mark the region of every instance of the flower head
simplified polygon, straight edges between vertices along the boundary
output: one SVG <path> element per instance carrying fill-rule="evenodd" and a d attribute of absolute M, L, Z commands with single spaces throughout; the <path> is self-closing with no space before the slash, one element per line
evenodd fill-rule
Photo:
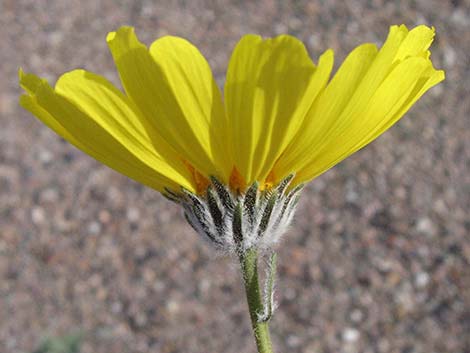
<path fill-rule="evenodd" d="M 227 71 L 223 100 L 208 64 L 197 48 L 182 38 L 166 36 L 157 40 L 148 48 L 136 38 L 133 28 L 123 27 L 106 37 L 124 88 L 124 93 L 101 76 L 82 70 L 75 70 L 62 75 L 53 89 L 44 79 L 20 71 L 20 84 L 26 92 L 20 99 L 20 104 L 66 140 L 94 158 L 125 175 L 157 190 L 183 205 L 188 220 L 197 231 L 225 249 L 241 243 L 245 248 L 260 243 L 267 228 L 278 238 L 291 218 L 299 185 L 316 177 L 372 141 L 402 117 L 423 93 L 444 79 L 444 72 L 433 68 L 428 49 L 434 37 L 434 30 L 423 25 L 410 30 L 403 25 L 391 27 L 387 40 L 380 49 L 369 43 L 358 46 L 349 54 L 332 79 L 333 50 L 326 50 L 315 65 L 301 41 L 286 34 L 267 40 L 255 35 L 245 35 L 234 49 Z M 238 226 L 243 234 L 235 234 Z"/>

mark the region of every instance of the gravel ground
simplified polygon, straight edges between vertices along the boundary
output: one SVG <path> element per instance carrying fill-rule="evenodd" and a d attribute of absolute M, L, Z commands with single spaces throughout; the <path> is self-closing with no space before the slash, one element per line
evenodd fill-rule
<path fill-rule="evenodd" d="M 140 38 L 147 43 L 166 33 L 187 37 L 201 49 L 211 64 L 219 82 L 223 82 L 225 69 L 232 48 L 241 35 L 250 31 L 268 36 L 288 32 L 302 39 L 314 58 L 330 46 L 335 50 L 338 64 L 354 46 L 366 41 L 383 42 L 390 24 L 405 23 L 410 26 L 423 23 L 435 26 L 438 34 L 433 49 L 433 62 L 447 71 L 447 80 L 424 96 L 398 125 L 367 148 L 311 183 L 302 197 L 298 215 L 279 251 L 278 310 L 271 324 L 277 352 L 303 352 L 470 353 L 470 245 L 468 234 L 469 91 L 470 5 L 469 0 L 337 1 L 123 1 L 0 0 L 0 297 L 0 352 L 32 352 L 46 336 L 58 336 L 80 331 L 84 336 L 82 353 L 167 352 L 209 352 L 246 353 L 255 351 L 237 266 L 231 259 L 215 255 L 186 225 L 178 208 L 156 193 L 104 167 L 67 144 L 17 106 L 18 89 L 16 74 L 19 65 L 53 81 L 63 72 L 80 66 L 118 80 L 105 40 L 106 33 L 124 24 L 134 25 Z"/>

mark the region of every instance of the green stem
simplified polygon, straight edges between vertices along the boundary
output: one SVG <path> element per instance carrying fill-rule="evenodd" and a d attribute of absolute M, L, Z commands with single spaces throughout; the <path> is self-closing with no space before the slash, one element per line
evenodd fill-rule
<path fill-rule="evenodd" d="M 269 331 L 268 322 L 258 322 L 258 313 L 263 313 L 263 302 L 261 296 L 258 279 L 258 272 L 257 265 L 258 255 L 256 249 L 250 249 L 240 255 L 241 268 L 243 276 L 246 294 L 250 316 L 255 339 L 257 347 L 259 353 L 273 353 Z"/>

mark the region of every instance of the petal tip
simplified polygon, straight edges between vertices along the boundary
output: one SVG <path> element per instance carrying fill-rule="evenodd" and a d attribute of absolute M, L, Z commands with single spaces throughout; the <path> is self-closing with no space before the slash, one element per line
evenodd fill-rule
<path fill-rule="evenodd" d="M 63 74 L 59 77 L 55 84 L 55 89 L 57 89 L 62 86 L 63 83 L 69 81 L 67 80 L 72 80 L 73 82 L 74 77 L 78 79 L 87 75 L 87 71 L 83 69 L 74 69 Z"/>
<path fill-rule="evenodd" d="M 445 80 L 446 79 L 446 75 L 444 70 L 437 70 L 436 73 L 438 82 L 441 82 Z"/>
<path fill-rule="evenodd" d="M 121 27 L 115 31 L 111 32 L 108 33 L 106 37 L 106 41 L 109 43 L 116 39 L 118 37 L 122 35 L 127 36 L 131 35 L 135 33 L 135 31 L 134 27 L 128 26 L 123 26 Z"/>
<path fill-rule="evenodd" d="M 34 74 L 24 72 L 22 68 L 19 68 L 18 73 L 19 83 L 20 87 L 24 89 L 30 95 L 35 93 L 40 85 L 44 82 L 48 82 L 45 79 L 41 78 Z"/>
<path fill-rule="evenodd" d="M 239 44 L 246 41 L 250 41 L 254 44 L 263 41 L 263 39 L 261 35 L 254 34 L 250 33 L 243 35 L 238 42 Z"/>
<path fill-rule="evenodd" d="M 116 35 L 116 32 L 112 31 L 114 32 L 109 32 L 106 37 L 106 40 L 109 44 L 109 42 L 113 41 Z"/>
<path fill-rule="evenodd" d="M 329 59 L 334 58 L 334 50 L 331 48 L 328 49 L 324 52 L 323 53 L 320 57 L 321 58 L 323 57 Z"/>

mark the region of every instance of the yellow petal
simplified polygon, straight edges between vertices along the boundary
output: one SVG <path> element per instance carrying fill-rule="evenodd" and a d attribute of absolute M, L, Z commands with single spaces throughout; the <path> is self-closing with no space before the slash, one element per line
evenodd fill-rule
<path fill-rule="evenodd" d="M 99 125 L 109 132 L 133 154 L 150 166 L 155 168 L 161 174 L 177 183 L 186 185 L 191 179 L 191 174 L 180 158 L 153 129 L 141 115 L 126 96 L 103 77 L 83 70 L 75 70 L 61 76 L 55 87 L 56 92 L 66 98 L 95 121 Z"/>
<path fill-rule="evenodd" d="M 360 149 L 374 140 L 384 132 L 387 130 L 402 117 L 421 96 L 429 89 L 445 79 L 445 73 L 441 70 L 435 70 L 430 64 L 416 84 L 409 96 L 396 112 L 374 129 L 370 131 L 368 135 L 357 144 L 347 155 L 349 155 Z M 348 157 L 346 156 L 340 159 Z"/>
<path fill-rule="evenodd" d="M 18 72 L 19 80 L 20 87 L 24 89 L 27 93 L 31 94 L 35 94 L 34 93 L 43 82 L 39 77 L 33 74 L 27 73 L 24 72 L 22 68 L 19 68 Z"/>
<path fill-rule="evenodd" d="M 165 74 L 166 81 L 181 110 L 182 114 L 172 117 L 173 121 L 165 120 L 161 121 L 160 127 L 165 135 L 171 135 L 173 141 L 185 140 L 181 150 L 192 155 L 194 146 L 199 144 L 213 164 L 208 170 L 201 169 L 208 175 L 216 173 L 227 181 L 233 164 L 229 157 L 228 124 L 219 88 L 214 79 L 209 65 L 197 48 L 187 41 L 181 38 L 169 36 L 154 41 L 150 47 L 150 54 Z M 169 109 L 168 114 L 172 113 Z"/>
<path fill-rule="evenodd" d="M 399 26 L 391 26 L 387 39 L 368 69 L 360 83 L 356 88 L 354 95 L 351 96 L 350 101 L 342 113 L 342 118 L 338 119 L 340 122 L 347 121 L 349 116 L 357 114 L 366 108 L 378 87 L 392 70 L 397 65 L 405 58 L 411 56 L 421 56 L 429 46 L 433 36 L 433 30 L 423 26 L 416 27 L 411 32 L 403 25 Z"/>
<path fill-rule="evenodd" d="M 20 104 L 35 115 L 57 133 L 86 153 L 119 172 L 160 191 L 167 187 L 179 190 L 179 185 L 182 185 L 193 191 L 195 187 L 190 183 L 191 177 L 188 171 L 186 176 L 182 176 L 163 160 L 153 148 L 145 143 L 145 138 L 138 136 L 135 129 L 130 128 L 129 121 L 139 122 L 132 109 L 127 105 L 125 101 L 107 81 L 100 77 L 80 70 L 76 70 L 61 77 L 57 84 L 57 91 L 53 90 L 46 81 L 32 75 L 20 73 L 20 84 L 27 89 L 29 95 L 23 95 L 20 99 Z"/>
<path fill-rule="evenodd" d="M 314 178 L 379 135 L 400 118 L 416 99 L 411 99 L 424 93 L 436 79 L 428 80 L 430 74 L 429 47 L 435 31 L 425 26 L 419 26 L 410 31 L 403 25 L 391 27 L 388 38 L 378 53 L 373 45 L 367 44 L 358 47 L 348 57 L 324 92 L 314 104 L 308 114 L 304 125 L 294 140 L 276 166 L 275 172 L 282 174 L 297 172 L 293 185 Z M 429 87 L 423 89 L 425 81 Z"/>
<path fill-rule="evenodd" d="M 309 180 L 324 172 L 378 136 L 400 118 L 406 110 L 405 106 L 409 107 L 412 101 L 416 100 L 418 94 L 422 94 L 425 84 L 429 89 L 429 74 L 430 62 L 422 57 L 414 57 L 406 60 L 397 65 L 375 92 L 367 107 L 361 112 L 350 116 L 328 133 L 328 137 L 324 144 L 315 152 L 310 163 L 298 172 L 298 182 Z M 431 81 L 436 82 L 435 77 Z"/>
<path fill-rule="evenodd" d="M 229 64 L 225 86 L 225 97 L 226 111 L 229 116 L 232 146 L 236 169 L 248 184 L 255 180 L 264 181 L 284 149 L 298 130 L 307 112 L 316 96 L 327 82 L 333 59 L 333 54 L 330 50 L 323 56 L 321 68 L 316 68 L 302 43 L 293 37 L 285 35 L 266 40 L 254 35 L 245 35 L 235 47 Z"/>
<path fill-rule="evenodd" d="M 400 46 L 408 33 L 407 27 L 403 26 L 391 26 L 387 39 L 382 47 L 377 54 L 365 73 L 363 78 L 357 86 L 354 93 L 350 98 L 350 102 L 345 108 L 342 114 L 349 115 L 362 110 L 366 107 L 370 99 L 384 79 L 389 74 Z"/>
<path fill-rule="evenodd" d="M 284 176 L 298 171 L 304 166 L 310 162 L 314 153 L 323 143 L 326 133 L 335 123 L 338 116 L 349 102 L 357 87 L 363 78 L 377 54 L 377 49 L 375 45 L 371 44 L 363 44 L 352 51 L 347 57 L 337 72 L 332 80 L 314 103 L 307 115 L 302 127 L 289 145 L 284 153 L 278 161 L 274 169 L 274 173 L 277 177 L 277 182 Z"/>
<path fill-rule="evenodd" d="M 186 160 L 197 170 L 205 175 L 217 175 L 227 181 L 229 172 L 228 168 L 225 132 L 225 117 L 219 91 L 213 79 L 209 66 L 197 49 L 185 40 L 174 37 L 165 37 L 154 42 L 149 50 L 139 42 L 131 27 L 123 27 L 109 34 L 107 40 L 127 94 L 138 107 L 150 125 Z"/>
<path fill-rule="evenodd" d="M 427 50 L 430 46 L 433 40 L 435 33 L 434 28 L 430 28 L 424 25 L 421 25 L 414 28 L 408 32 L 405 38 L 401 44 L 399 49 L 395 56 L 394 60 L 402 60 L 409 56 L 421 56 L 426 57 L 428 52 Z"/>

